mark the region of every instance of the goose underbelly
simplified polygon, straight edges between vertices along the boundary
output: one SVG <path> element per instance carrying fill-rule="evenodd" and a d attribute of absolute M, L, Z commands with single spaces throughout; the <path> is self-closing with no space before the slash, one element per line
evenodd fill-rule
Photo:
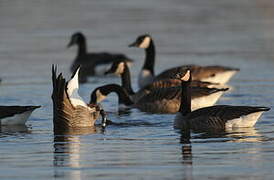
<path fill-rule="evenodd" d="M 31 115 L 32 111 L 27 111 L 25 112 L 20 114 L 16 114 L 13 116 L 8 117 L 1 119 L 0 118 L 1 125 L 24 125 L 29 117 Z"/>
<path fill-rule="evenodd" d="M 259 118 L 262 114 L 263 113 L 262 111 L 260 112 L 253 113 L 243 116 L 242 116 L 238 118 L 230 120 L 225 124 L 225 128 L 232 128 L 249 127 L 253 127 L 256 123 Z"/>
<path fill-rule="evenodd" d="M 191 103 L 191 107 L 192 111 L 200 108 L 211 106 L 215 104 L 222 95 L 223 93 L 223 91 L 219 91 L 221 92 L 218 92 L 211 94 L 210 95 L 197 98 L 192 99 Z"/>
<path fill-rule="evenodd" d="M 217 73 L 214 77 L 210 77 L 201 79 L 201 81 L 205 81 L 209 82 L 216 83 L 224 84 L 228 82 L 233 75 L 236 75 L 234 74 L 238 71 L 229 71 L 225 72 Z"/>

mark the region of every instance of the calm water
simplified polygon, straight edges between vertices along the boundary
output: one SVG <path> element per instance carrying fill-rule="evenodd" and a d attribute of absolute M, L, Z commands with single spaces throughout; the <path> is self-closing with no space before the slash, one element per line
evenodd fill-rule
<path fill-rule="evenodd" d="M 274 101 L 274 3 L 270 0 L 233 0 L 221 1 L 199 0 L 191 1 L 173 0 L 169 1 L 161 0 L 114 0 L 110 1 L 66 0 L 55 1 L 29 0 L 24 1 L 18 0 L 0 0 L 0 77 L 4 80 L 0 86 L 0 103 L 4 105 L 42 105 L 43 107 L 34 112 L 25 127 L 1 127 L 0 138 L 0 179 L 74 179 L 198 179 L 274 179 L 274 115 L 273 110 L 264 114 L 254 128 L 237 129 L 228 132 L 191 134 L 191 140 L 185 139 L 183 135 L 173 129 L 174 115 L 151 115 L 132 110 L 130 115 L 117 116 L 117 98 L 114 94 L 103 103 L 111 121 L 125 123 L 124 125 L 109 126 L 104 134 L 97 130 L 86 135 L 54 137 L 52 131 L 51 72 L 51 63 L 59 64 L 59 69 L 69 77 L 69 66 L 74 58 L 76 49 L 65 49 L 71 33 L 81 30 L 88 36 L 89 50 L 98 51 L 104 50 L 122 52 L 137 60 L 132 70 L 134 86 L 136 88 L 136 78 L 144 57 L 144 52 L 139 49 L 130 49 L 126 47 L 140 34 L 151 33 L 155 40 L 157 51 L 156 73 L 166 68 L 186 63 L 227 65 L 242 68 L 240 72 L 230 82 L 233 90 L 225 94 L 218 103 L 223 104 L 248 105 L 261 105 L 273 107 Z M 80 93 L 87 102 L 93 88 L 108 83 L 115 82 L 119 83 L 119 79 L 111 77 L 90 78 L 90 82 L 81 86 Z"/>

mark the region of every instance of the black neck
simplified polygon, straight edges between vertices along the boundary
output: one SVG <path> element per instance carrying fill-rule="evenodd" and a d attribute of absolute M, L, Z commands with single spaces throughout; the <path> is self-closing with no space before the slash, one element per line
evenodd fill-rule
<path fill-rule="evenodd" d="M 155 57 L 155 48 L 153 40 L 151 38 L 149 47 L 145 49 L 146 54 L 145 61 L 144 66 L 143 64 L 143 69 L 148 70 L 150 71 L 152 75 L 154 75 L 154 71 Z"/>
<path fill-rule="evenodd" d="M 114 92 L 118 95 L 118 103 L 120 104 L 124 104 L 128 106 L 134 104 L 131 100 L 128 94 L 125 90 L 124 88 L 119 85 L 115 84 L 111 84 L 103 86 L 102 86 L 100 91 L 104 93 L 103 94 L 107 95 L 108 94 Z"/>
<path fill-rule="evenodd" d="M 126 90 L 129 95 L 134 95 L 135 93 L 132 88 L 131 83 L 130 71 L 127 65 L 126 64 L 125 62 L 124 71 L 121 75 L 122 81 L 122 87 Z"/>
<path fill-rule="evenodd" d="M 83 39 L 79 40 L 77 44 L 78 44 L 78 57 L 80 57 L 86 54 L 87 53 L 87 49 L 86 40 L 85 38 L 81 38 Z"/>
<path fill-rule="evenodd" d="M 181 103 L 179 111 L 180 113 L 181 111 L 182 115 L 186 115 L 191 112 L 191 95 L 190 86 L 190 82 L 186 82 L 182 81 L 181 84 L 182 88 Z"/>

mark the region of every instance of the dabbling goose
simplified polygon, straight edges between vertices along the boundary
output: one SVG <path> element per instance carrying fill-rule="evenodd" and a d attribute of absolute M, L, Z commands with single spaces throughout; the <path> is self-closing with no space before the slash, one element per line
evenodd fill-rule
<path fill-rule="evenodd" d="M 175 128 L 198 130 L 224 129 L 238 127 L 253 127 L 263 112 L 270 110 L 270 108 L 266 107 L 241 106 L 219 105 L 202 108 L 192 111 L 191 106 L 192 101 L 190 99 L 192 91 L 189 87 L 191 80 L 191 74 L 189 70 L 188 70 L 184 77 L 181 78 L 182 84 L 181 83 L 182 91 L 182 96 L 180 108 L 178 113 L 175 118 L 174 125 Z"/>
<path fill-rule="evenodd" d="M 34 110 L 41 107 L 42 106 L 0 106 L 0 125 L 24 125 L 31 114 Z"/>
<path fill-rule="evenodd" d="M 80 67 L 78 67 L 71 77 L 70 81 L 66 82 L 66 81 L 63 77 L 62 73 L 60 73 L 57 78 L 56 72 L 57 68 L 52 65 L 52 76 L 53 90 L 52 95 L 54 118 L 53 117 L 54 129 L 54 133 L 65 132 L 70 132 L 75 129 L 84 128 L 92 128 L 95 126 L 95 122 L 101 113 L 102 119 L 103 120 L 102 125 L 105 126 L 106 121 L 104 111 L 96 104 L 86 104 L 83 100 L 78 93 L 79 86 L 78 77 Z"/>
<path fill-rule="evenodd" d="M 180 106 L 181 98 L 181 88 L 174 87 L 158 89 L 152 91 L 135 101 L 132 100 L 125 89 L 119 85 L 115 84 L 109 84 L 97 88 L 92 92 L 91 97 L 91 103 L 98 103 L 105 99 L 107 95 L 113 92 L 118 95 L 118 103 L 120 107 L 129 106 L 127 107 L 137 108 L 142 111 L 146 112 L 155 113 L 174 113 L 178 112 Z M 227 89 L 222 89 L 199 87 L 192 87 L 193 91 L 192 97 L 192 110 L 197 109 L 202 107 L 209 106 L 213 105 L 219 98 Z"/>
<path fill-rule="evenodd" d="M 88 53 L 87 50 L 87 45 L 85 35 L 80 32 L 75 32 L 71 37 L 71 39 L 67 47 L 72 47 L 70 46 L 77 45 L 78 47 L 78 52 L 76 57 L 72 65 L 71 66 L 71 71 L 74 72 L 76 68 L 80 65 L 81 65 L 80 79 L 81 83 L 86 81 L 88 76 L 100 75 L 101 73 L 101 75 L 105 72 L 104 66 L 110 65 L 112 63 L 116 61 L 121 61 L 121 60 L 125 61 L 130 64 L 131 62 L 132 64 L 132 60 L 123 54 L 114 54 L 106 52 Z M 101 72 L 100 70 L 101 67 Z"/>
<path fill-rule="evenodd" d="M 187 69 L 190 69 L 192 72 L 193 80 L 206 81 L 216 83 L 225 84 L 239 69 L 229 67 L 219 66 L 205 66 L 191 65 L 187 65 L 171 68 L 163 72 L 156 76 L 155 75 L 154 71 L 155 57 L 155 46 L 153 40 L 151 36 L 147 34 L 138 37 L 135 42 L 129 45 L 129 47 L 136 47 L 145 49 L 146 55 L 144 64 L 142 69 L 139 75 L 138 83 L 140 87 L 143 87 L 148 84 L 152 82 L 156 79 L 156 80 L 170 78 L 174 78 L 178 73 L 179 72 L 186 72 Z"/>
<path fill-rule="evenodd" d="M 120 76 L 121 78 L 122 86 L 127 92 L 133 101 L 135 102 L 142 97 L 147 94 L 154 90 L 162 88 L 177 87 L 181 88 L 181 81 L 178 79 L 168 79 L 158 80 L 151 83 L 140 89 L 135 93 L 132 87 L 131 82 L 131 77 L 129 68 L 125 62 L 121 61 L 122 62 L 114 62 L 109 70 L 104 73 L 106 74 L 110 74 L 112 73 Z M 207 82 L 197 81 L 193 81 L 191 85 L 191 86 L 206 87 L 214 87 L 219 85 L 217 84 Z"/>

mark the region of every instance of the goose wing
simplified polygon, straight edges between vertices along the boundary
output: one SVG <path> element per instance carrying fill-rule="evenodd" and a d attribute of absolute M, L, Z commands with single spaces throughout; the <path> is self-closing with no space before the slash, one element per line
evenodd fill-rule
<path fill-rule="evenodd" d="M 171 87 L 167 88 L 164 88 L 152 89 L 145 95 L 141 98 L 139 99 L 138 103 L 143 103 L 156 101 L 167 100 L 172 100 L 174 99 L 179 100 L 181 99 L 182 91 L 181 87 Z M 227 89 L 208 88 L 204 87 L 191 87 L 191 97 L 192 99 L 197 98 L 221 91 L 226 91 Z"/>
<path fill-rule="evenodd" d="M 193 80 L 198 80 L 204 78 L 212 77 L 216 75 L 217 73 L 229 71 L 238 71 L 239 69 L 221 66 L 201 66 L 195 65 L 189 64 L 191 65 L 187 65 L 171 68 L 167 70 L 166 70 L 155 77 L 156 80 L 163 79 L 171 78 L 175 78 L 178 73 L 182 73 L 183 74 L 189 69 L 191 70 L 192 74 Z"/>
<path fill-rule="evenodd" d="M 230 120 L 239 118 L 242 116 L 244 116 L 252 113 L 264 111 L 268 111 L 270 109 L 266 107 L 261 107 L 243 106 L 239 106 L 219 105 L 215 105 L 217 106 L 213 106 L 199 109 L 192 112 L 186 116 L 187 119 L 190 124 L 191 128 L 196 129 L 201 129 L 210 127 L 219 128 L 223 128 L 225 127 L 225 123 Z"/>
<path fill-rule="evenodd" d="M 23 113 L 28 111 L 32 111 L 37 108 L 42 107 L 40 106 L 0 106 L 0 119 L 2 118 L 14 116 L 14 115 Z"/>
<path fill-rule="evenodd" d="M 52 77 L 53 89 L 52 96 L 53 104 L 54 118 L 53 120 L 55 129 L 60 129 L 65 128 L 72 127 L 72 123 L 71 120 L 73 119 L 74 113 L 75 108 L 72 105 L 70 101 L 66 92 L 66 82 L 61 72 L 57 77 L 56 73 L 57 69 L 56 67 L 52 66 Z"/>
<path fill-rule="evenodd" d="M 139 99 L 145 95 L 150 93 L 150 92 L 158 90 L 163 92 L 160 93 L 161 95 L 162 93 L 165 97 L 165 94 L 170 94 L 170 92 L 164 92 L 167 91 L 173 91 L 175 88 L 174 89 L 166 90 L 161 90 L 164 88 L 176 87 L 177 90 L 181 88 L 181 80 L 175 79 L 164 79 L 162 80 L 154 81 L 154 82 L 146 86 L 138 91 L 135 96 Z M 214 84 L 214 83 L 198 81 L 192 81 L 191 84 L 193 93 L 193 97 L 195 97 L 212 94 L 212 93 L 220 90 L 222 89 L 212 88 L 208 88 L 206 87 Z M 177 91 L 175 92 L 171 92 L 173 93 L 177 93 Z M 174 97 L 174 95 L 171 95 L 171 97 Z M 159 94 L 157 91 L 156 94 Z M 159 97 L 163 97 L 162 95 Z M 159 95 L 154 95 L 157 96 Z"/>

